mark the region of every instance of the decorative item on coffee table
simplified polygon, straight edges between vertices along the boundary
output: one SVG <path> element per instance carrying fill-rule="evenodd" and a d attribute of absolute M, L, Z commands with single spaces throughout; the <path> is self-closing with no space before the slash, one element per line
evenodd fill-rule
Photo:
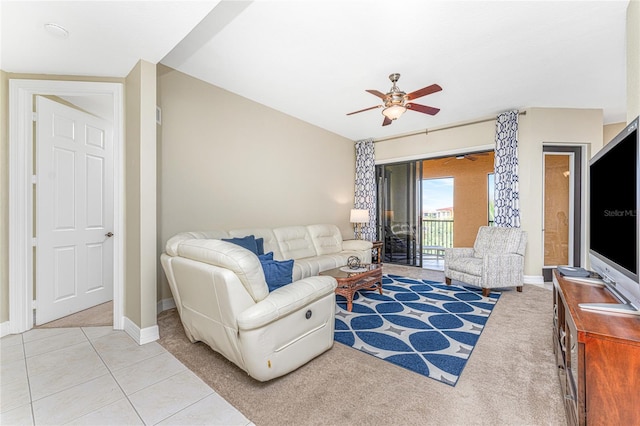
<path fill-rule="evenodd" d="M 340 268 L 343 272 L 354 274 L 352 273 L 359 273 L 366 272 L 368 269 L 365 268 L 366 265 L 362 265 L 360 259 L 356 256 L 350 256 L 347 260 L 347 265 Z"/>
<path fill-rule="evenodd" d="M 360 268 L 360 259 L 356 256 L 350 256 L 347 261 L 347 265 L 350 269 L 354 269 L 355 270 Z"/>
<path fill-rule="evenodd" d="M 336 268 L 321 272 L 320 275 L 328 275 L 334 277 L 337 282 L 337 286 L 335 290 L 336 294 L 345 297 L 347 302 L 347 311 L 351 311 L 353 306 L 353 299 L 356 292 L 360 290 L 378 290 L 382 296 L 382 264 L 373 263 L 375 264 L 360 264 L 359 269 L 352 269 L 349 265 L 342 267 Z"/>

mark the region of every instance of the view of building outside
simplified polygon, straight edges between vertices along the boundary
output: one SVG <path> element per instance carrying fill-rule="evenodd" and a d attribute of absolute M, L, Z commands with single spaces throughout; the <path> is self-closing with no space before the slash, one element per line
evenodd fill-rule
<path fill-rule="evenodd" d="M 422 180 L 422 208 L 423 214 L 422 221 L 423 234 L 422 239 L 424 252 L 429 253 L 429 247 L 452 247 L 453 241 L 453 223 L 454 215 L 453 198 L 454 178 L 435 178 Z M 494 226 L 494 199 L 495 177 L 493 173 L 489 173 L 487 182 L 488 198 L 488 226 Z"/>
<path fill-rule="evenodd" d="M 453 202 L 453 198 L 454 178 L 436 178 L 422 180 L 422 209 L 423 213 L 422 222 L 423 234 L 422 238 L 423 250 L 426 253 L 437 248 L 448 247 L 452 247 L 453 241 L 453 217 L 454 213 Z"/>

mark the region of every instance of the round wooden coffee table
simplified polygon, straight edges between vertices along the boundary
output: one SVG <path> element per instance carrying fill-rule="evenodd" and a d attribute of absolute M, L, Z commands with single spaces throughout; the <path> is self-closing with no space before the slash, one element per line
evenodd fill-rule
<path fill-rule="evenodd" d="M 353 298 L 356 291 L 361 290 L 378 290 L 382 296 L 382 264 L 371 264 L 361 265 L 360 270 L 351 271 L 347 271 L 348 267 L 344 267 L 336 268 L 320 272 L 320 275 L 325 275 L 334 277 L 337 281 L 337 286 L 334 293 L 344 296 L 347 300 L 347 311 L 351 312 L 353 303 Z"/>

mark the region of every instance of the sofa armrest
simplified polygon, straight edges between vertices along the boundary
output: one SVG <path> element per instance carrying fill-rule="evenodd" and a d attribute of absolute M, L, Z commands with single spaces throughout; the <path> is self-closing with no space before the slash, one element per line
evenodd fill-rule
<path fill-rule="evenodd" d="M 328 276 L 313 276 L 292 283 L 279 288 L 270 293 L 266 298 L 246 310 L 239 315 L 237 319 L 239 329 L 244 330 L 256 329 L 298 310 L 303 307 L 329 294 L 333 293 L 337 285 L 335 278 Z"/>
<path fill-rule="evenodd" d="M 445 248 L 444 251 L 445 263 L 448 261 L 459 258 L 468 257 L 474 257 L 474 248 Z"/>
<path fill-rule="evenodd" d="M 342 245 L 343 250 L 348 251 L 363 251 L 368 249 L 372 249 L 373 245 L 371 241 L 363 240 L 343 240 Z"/>

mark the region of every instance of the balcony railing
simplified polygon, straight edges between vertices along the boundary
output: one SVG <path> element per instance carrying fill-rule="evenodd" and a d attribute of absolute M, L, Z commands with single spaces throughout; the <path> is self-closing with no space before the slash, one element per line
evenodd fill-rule
<path fill-rule="evenodd" d="M 453 220 L 445 220 L 423 219 L 422 222 L 422 240 L 423 252 L 427 252 L 441 248 L 448 247 L 453 247 Z"/>

